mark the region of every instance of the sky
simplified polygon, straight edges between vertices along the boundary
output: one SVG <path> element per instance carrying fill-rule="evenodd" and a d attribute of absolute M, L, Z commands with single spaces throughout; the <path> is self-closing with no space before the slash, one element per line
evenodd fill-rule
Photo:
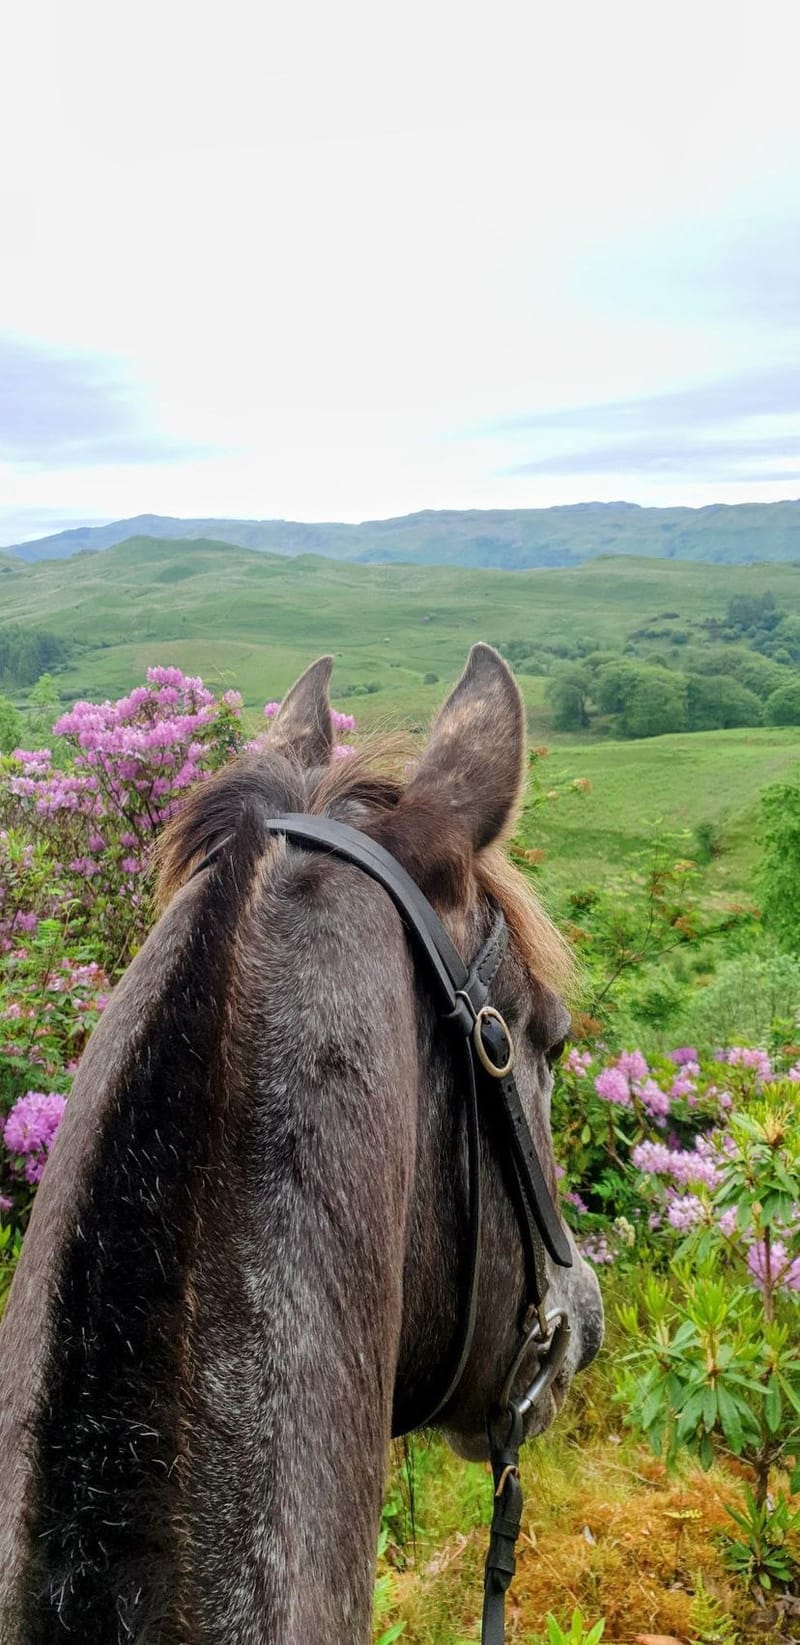
<path fill-rule="evenodd" d="M 795 0 L 650 0 L 492 0 L 281 0 L 113 0 L 29 0 L 4 13 L 0 90 L 0 544 L 147 511 L 187 516 L 362 520 L 427 508 L 537 507 L 597 499 L 687 505 L 800 497 L 800 101 L 796 90 L 800 21 Z"/>

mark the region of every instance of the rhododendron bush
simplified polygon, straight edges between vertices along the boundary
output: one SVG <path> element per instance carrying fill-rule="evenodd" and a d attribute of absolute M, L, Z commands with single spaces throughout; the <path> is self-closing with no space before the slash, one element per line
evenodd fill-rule
<path fill-rule="evenodd" d="M 23 1222 L 63 1112 L 77 1061 L 113 984 L 144 938 L 152 917 L 148 879 L 154 839 L 191 785 L 205 778 L 246 743 L 240 695 L 230 690 L 217 699 L 200 680 L 171 667 L 153 667 L 144 683 L 114 703 L 78 702 L 53 725 L 54 749 L 18 749 L 2 762 L 3 783 L 0 801 L 0 947 L 2 951 L 0 1071 L 0 1212 Z M 334 715 L 340 737 L 355 729 L 352 716 Z M 278 705 L 268 702 L 264 712 L 268 722 Z M 342 743 L 336 753 L 348 753 L 351 745 Z"/>

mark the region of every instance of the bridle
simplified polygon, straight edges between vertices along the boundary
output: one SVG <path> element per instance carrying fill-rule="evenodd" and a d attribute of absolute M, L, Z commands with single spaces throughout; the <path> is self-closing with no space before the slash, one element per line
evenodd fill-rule
<path fill-rule="evenodd" d="M 513 1195 L 525 1258 L 526 1294 L 520 1325 L 520 1338 L 499 1399 L 487 1422 L 495 1492 L 489 1551 L 485 1567 L 482 1645 L 504 1645 L 504 1598 L 515 1568 L 515 1546 L 521 1527 L 522 1498 L 518 1462 L 526 1415 L 552 1384 L 564 1362 L 569 1344 L 569 1321 L 564 1310 L 546 1311 L 547 1278 L 545 1252 L 561 1267 L 572 1266 L 571 1248 L 549 1191 L 513 1076 L 514 1048 L 510 1032 L 500 1013 L 488 1003 L 490 988 L 507 947 L 507 931 L 503 912 L 493 900 L 493 929 L 468 968 L 432 906 L 401 864 L 376 842 L 353 826 L 324 817 L 289 814 L 261 820 L 264 828 L 306 850 L 327 853 L 360 868 L 385 889 L 400 914 L 416 957 L 424 963 L 438 1014 L 463 1062 L 468 1176 L 467 1299 L 441 1391 L 424 1412 L 395 1413 L 395 1432 L 428 1425 L 439 1419 L 457 1391 L 470 1356 L 476 1322 L 481 1240 L 479 1094 L 496 1129 L 500 1129 L 512 1170 Z M 514 1396 L 514 1384 L 530 1347 L 537 1350 L 537 1373 L 523 1394 Z M 211 866 L 228 840 L 212 849 L 196 870 Z"/>

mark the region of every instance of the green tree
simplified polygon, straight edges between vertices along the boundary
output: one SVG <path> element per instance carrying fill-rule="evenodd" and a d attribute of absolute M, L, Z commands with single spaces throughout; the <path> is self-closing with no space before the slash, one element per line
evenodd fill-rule
<path fill-rule="evenodd" d="M 767 700 L 765 708 L 765 722 L 772 725 L 800 725 L 800 677 L 773 692 Z"/>
<path fill-rule="evenodd" d="M 620 728 L 626 736 L 647 737 L 683 730 L 687 723 L 687 690 L 685 677 L 679 673 L 662 668 L 651 667 L 642 670 L 621 719 Z"/>
<path fill-rule="evenodd" d="M 12 702 L 6 696 L 0 696 L 0 753 L 8 754 L 16 747 L 20 745 L 22 740 L 22 720 L 20 715 Z"/>
<path fill-rule="evenodd" d="M 764 700 L 773 692 L 791 681 L 792 676 L 786 668 L 756 651 L 737 645 L 733 646 L 716 646 L 699 649 L 693 648 L 690 656 L 684 659 L 683 666 L 697 674 L 712 675 L 732 675 L 742 685 Z"/>
<path fill-rule="evenodd" d="M 52 727 L 60 712 L 60 702 L 55 682 L 51 674 L 43 673 L 37 680 L 30 693 L 29 700 L 28 729 L 28 740 L 37 746 L 51 741 Z"/>
<path fill-rule="evenodd" d="M 778 784 L 767 789 L 761 798 L 766 824 L 764 839 L 765 849 L 760 872 L 763 916 L 766 924 L 775 934 L 782 947 L 792 952 L 800 951 L 800 785 Z"/>
<path fill-rule="evenodd" d="M 599 709 L 604 713 L 621 714 L 625 711 L 643 672 L 643 666 L 621 657 L 600 665 L 597 670 L 595 694 Z"/>
<path fill-rule="evenodd" d="M 638 663 L 624 658 L 602 666 L 597 672 L 596 699 L 601 711 L 616 714 L 617 728 L 623 736 L 646 737 L 683 730 L 687 723 L 687 688 L 685 676 L 678 671 L 654 665 Z"/>
<path fill-rule="evenodd" d="M 680 675 L 670 676 L 667 670 L 653 670 L 648 678 L 640 683 L 624 716 L 621 727 L 626 735 L 633 737 L 646 737 L 680 731 L 686 727 L 686 684 Z"/>
<path fill-rule="evenodd" d="M 762 712 L 760 699 L 731 675 L 690 674 L 687 678 L 687 704 L 688 726 L 690 730 L 726 729 L 737 726 L 757 725 L 761 722 Z"/>
<path fill-rule="evenodd" d="M 546 694 L 553 710 L 553 729 L 564 731 L 577 731 L 585 729 L 589 724 L 588 699 L 589 678 L 586 670 L 578 666 L 566 665 L 558 668 L 547 683 Z"/>

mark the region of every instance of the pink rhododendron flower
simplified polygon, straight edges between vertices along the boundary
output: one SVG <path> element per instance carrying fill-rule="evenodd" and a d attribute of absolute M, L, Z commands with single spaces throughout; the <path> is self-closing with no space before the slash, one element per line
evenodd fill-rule
<path fill-rule="evenodd" d="M 736 1046 L 719 1053 L 718 1060 L 726 1063 L 730 1066 L 738 1066 L 753 1070 L 758 1080 L 763 1083 L 773 1078 L 773 1071 L 770 1058 L 766 1052 L 758 1048 Z"/>
<path fill-rule="evenodd" d="M 781 1285 L 790 1290 L 800 1290 L 800 1257 L 790 1259 L 785 1244 L 779 1240 L 772 1240 L 768 1257 L 765 1241 L 756 1241 L 750 1247 L 747 1260 L 751 1276 L 761 1290 L 765 1290 L 768 1278 L 772 1285 Z"/>
<path fill-rule="evenodd" d="M 624 1073 L 619 1068 L 611 1066 L 603 1069 L 595 1079 L 594 1083 L 597 1094 L 605 1100 L 623 1106 L 631 1106 L 631 1095 L 629 1083 Z"/>
<path fill-rule="evenodd" d="M 696 1089 L 694 1081 L 684 1073 L 676 1078 L 673 1082 L 670 1088 L 670 1097 L 674 1099 L 678 1099 L 689 1096 L 694 1094 Z"/>
<path fill-rule="evenodd" d="M 17 1100 L 6 1119 L 3 1129 L 5 1146 L 11 1154 L 27 1156 L 25 1174 L 28 1182 L 37 1182 L 41 1175 L 45 1158 L 51 1147 L 62 1119 L 67 1100 L 61 1093 L 29 1091 Z"/>
<path fill-rule="evenodd" d="M 693 1194 L 674 1195 L 670 1194 L 668 1198 L 667 1211 L 667 1219 L 671 1227 L 680 1232 L 687 1232 L 704 1219 L 706 1212 L 703 1202 Z"/>
<path fill-rule="evenodd" d="M 719 1181 L 719 1170 L 714 1157 L 715 1150 L 704 1145 L 704 1139 L 698 1138 L 693 1150 L 672 1149 L 665 1143 L 642 1141 L 631 1150 L 631 1161 L 636 1169 L 646 1174 L 671 1177 L 674 1183 L 684 1187 L 694 1184 L 701 1184 L 713 1189 Z"/>
<path fill-rule="evenodd" d="M 604 1234 L 586 1236 L 580 1244 L 581 1255 L 595 1266 L 612 1264 L 615 1260 L 615 1254 L 610 1248 L 608 1240 Z"/>
<path fill-rule="evenodd" d="M 673 1093 L 668 1094 L 663 1091 L 654 1079 L 648 1079 L 638 1088 L 637 1093 L 648 1114 L 659 1124 L 664 1123 L 670 1112 L 670 1098 Z"/>
<path fill-rule="evenodd" d="M 563 1066 L 565 1070 L 574 1074 L 579 1078 L 585 1078 L 593 1060 L 591 1054 L 587 1051 L 581 1052 L 578 1048 L 573 1046 L 565 1057 Z"/>
<path fill-rule="evenodd" d="M 649 1073 L 649 1067 L 641 1051 L 635 1050 L 631 1052 L 622 1051 L 617 1060 L 617 1066 L 630 1082 L 645 1080 Z"/>

